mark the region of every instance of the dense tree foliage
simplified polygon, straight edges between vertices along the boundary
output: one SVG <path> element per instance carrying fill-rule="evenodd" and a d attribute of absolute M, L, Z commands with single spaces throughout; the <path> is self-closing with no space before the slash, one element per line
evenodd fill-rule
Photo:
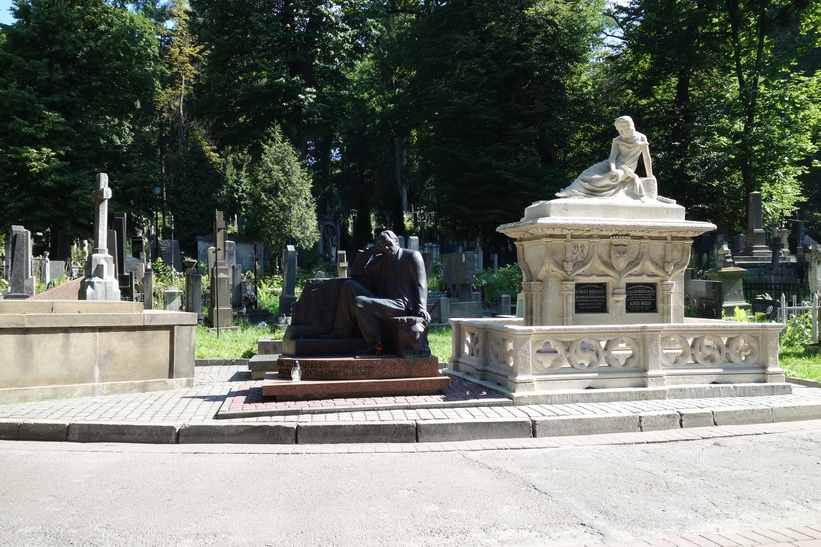
<path fill-rule="evenodd" d="M 145 207 L 147 196 L 140 192 L 147 181 L 157 180 L 155 104 L 159 71 L 159 45 L 153 24 L 143 17 L 99 0 L 39 0 L 31 2 L 16 1 L 14 13 L 19 22 L 2 28 L 4 39 L 0 47 L 0 109 L 4 114 L 0 121 L 0 190 L 5 198 L 0 214 L 3 224 L 23 223 L 35 231 L 53 226 L 83 235 L 91 233 L 94 221 L 90 197 L 96 172 L 107 172 L 116 189 L 113 208 L 131 211 Z"/>
<path fill-rule="evenodd" d="M 209 232 L 214 208 L 247 217 L 246 231 L 279 246 L 288 237 L 307 245 L 314 240 L 318 216 L 331 216 L 343 225 L 341 247 L 351 250 L 373 240 L 374 231 L 384 228 L 433 236 L 408 220 L 411 209 L 435 220 L 439 236 L 463 239 L 478 237 L 498 251 L 505 244 L 494 228 L 517 219 L 531 201 L 550 198 L 584 168 L 606 155 L 615 116 L 630 114 L 650 140 L 660 191 L 687 206 L 689 217 L 714 221 L 729 233 L 742 229 L 747 192 L 764 191 L 768 220 L 786 219 L 804 199 L 804 217 L 820 216 L 818 145 L 821 123 L 818 38 L 821 3 L 802 0 L 637 0 L 611 8 L 596 0 L 14 0 L 16 23 L 0 28 L 0 192 L 4 194 L 3 224 L 21 223 L 34 230 L 63 229 L 81 237 L 90 233 L 93 213 L 89 196 L 96 171 L 108 171 L 115 193 L 113 208 L 148 218 L 159 209 L 167 226 L 174 214 L 176 234 L 191 253 L 195 235 Z"/>
<path fill-rule="evenodd" d="M 196 96 L 195 90 L 202 77 L 203 47 L 191 34 L 189 6 L 187 0 L 170 0 L 167 13 L 168 21 L 162 20 L 163 66 L 165 70 L 162 88 L 158 102 L 158 112 L 161 131 L 158 145 L 160 154 L 164 215 L 174 213 L 176 235 L 181 241 L 182 249 L 194 254 L 196 236 L 211 233 L 214 209 L 224 209 L 229 199 L 224 190 L 223 159 L 211 139 L 205 123 L 191 113 Z"/>
<path fill-rule="evenodd" d="M 657 174 L 663 191 L 683 202 L 697 217 L 718 222 L 724 230 L 743 230 L 745 196 L 752 191 L 763 191 L 768 220 L 779 220 L 791 214 L 802 197 L 800 177 L 807 169 L 807 159 L 815 153 L 820 120 L 816 106 L 821 98 L 817 73 L 796 68 L 797 61 L 817 42 L 819 10 L 817 3 L 787 0 L 736 0 L 697 2 L 689 0 L 635 0 L 617 11 L 626 46 L 615 58 L 612 69 L 620 79 L 615 91 L 625 109 L 631 111 L 649 136 L 658 162 Z"/>
<path fill-rule="evenodd" d="M 279 129 L 275 127 L 262 144 L 262 151 L 258 161 L 252 163 L 246 155 L 235 157 L 236 168 L 233 172 L 232 181 L 241 197 L 241 211 L 247 220 L 249 231 L 257 235 L 273 249 L 281 249 L 289 239 L 305 248 L 310 248 L 319 238 L 310 174 L 300 165 L 298 153 L 283 137 Z"/>
<path fill-rule="evenodd" d="M 561 158 L 567 153 L 572 133 L 574 110 L 569 101 L 576 78 L 581 74 L 601 30 L 598 17 L 602 4 L 594 1 L 456 0 L 436 7 L 409 30 L 403 55 L 412 75 L 402 97 L 410 126 L 416 131 L 419 171 L 430 191 L 431 204 L 454 235 L 464 237 L 480 235 L 489 242 L 499 224 L 518 220 L 524 207 L 537 199 L 544 199 L 566 185 Z"/>

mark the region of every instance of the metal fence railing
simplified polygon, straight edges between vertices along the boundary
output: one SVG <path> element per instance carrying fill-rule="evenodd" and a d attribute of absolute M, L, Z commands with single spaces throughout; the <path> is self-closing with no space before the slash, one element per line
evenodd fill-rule
<path fill-rule="evenodd" d="M 784 282 L 749 282 L 745 281 L 743 284 L 743 289 L 745 300 L 750 301 L 760 298 L 764 295 L 770 295 L 771 298 L 777 299 L 779 295 L 785 295 L 788 300 L 792 300 L 801 301 L 809 298 L 810 294 L 806 284 L 795 282 L 796 283 Z"/>
<path fill-rule="evenodd" d="M 813 343 L 818 342 L 819 295 L 817 293 L 812 295 L 811 299 L 807 302 L 803 302 L 794 297 L 789 302 L 786 296 L 782 293 L 780 299 L 780 304 L 778 312 L 779 322 L 786 325 L 788 319 L 792 316 L 797 316 L 806 314 L 810 314 L 811 334 Z"/>

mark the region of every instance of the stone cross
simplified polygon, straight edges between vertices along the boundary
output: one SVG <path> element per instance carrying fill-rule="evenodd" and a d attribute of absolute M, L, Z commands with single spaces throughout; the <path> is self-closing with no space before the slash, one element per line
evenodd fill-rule
<path fill-rule="evenodd" d="M 225 224 L 223 211 L 216 211 L 215 218 L 215 241 L 216 263 L 225 262 Z"/>
<path fill-rule="evenodd" d="M 214 328 L 228 327 L 233 324 L 233 313 L 230 301 L 231 291 L 229 274 L 225 259 L 225 251 L 226 245 L 224 216 L 222 211 L 215 211 L 215 261 L 211 273 L 211 287 L 212 295 L 209 313 L 211 324 Z"/>
<path fill-rule="evenodd" d="M 112 196 L 112 192 L 108 185 L 108 177 L 104 172 L 96 175 L 95 188 L 92 194 L 95 205 L 95 224 L 94 228 L 95 238 L 93 253 L 88 257 L 86 265 L 86 276 L 81 284 L 80 299 L 102 301 L 119 301 L 121 295 L 113 257 L 108 254 L 108 201 Z"/>
<path fill-rule="evenodd" d="M 95 247 L 93 252 L 96 254 L 108 254 L 107 244 L 108 234 L 108 201 L 112 196 L 112 192 L 108 185 L 108 178 L 106 173 L 98 173 L 95 180 L 95 189 L 92 194 L 95 205 Z"/>

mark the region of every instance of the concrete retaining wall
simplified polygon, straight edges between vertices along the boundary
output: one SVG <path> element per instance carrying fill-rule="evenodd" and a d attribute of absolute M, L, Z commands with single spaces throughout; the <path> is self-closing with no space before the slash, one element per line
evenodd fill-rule
<path fill-rule="evenodd" d="M 194 333 L 197 314 L 143 309 L 141 303 L 128 302 L 18 300 L 1 300 L 0 305 L 0 404 L 73 397 L 172 389 L 192 386 L 194 373 Z"/>

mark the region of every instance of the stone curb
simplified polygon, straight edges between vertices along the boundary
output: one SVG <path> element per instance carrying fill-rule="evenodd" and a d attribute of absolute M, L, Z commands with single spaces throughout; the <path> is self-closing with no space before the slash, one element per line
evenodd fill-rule
<path fill-rule="evenodd" d="M 465 441 L 474 440 L 491 439 L 528 438 L 533 437 L 533 428 L 532 421 L 527 418 L 510 418 L 506 419 L 466 420 L 427 420 L 417 422 L 417 442 L 424 442 Z"/>
<path fill-rule="evenodd" d="M 178 444 L 196 443 L 201 444 L 237 443 L 246 444 L 296 444 L 297 424 L 240 424 L 218 423 L 216 424 L 185 424 L 180 426 L 177 439 Z"/>
<path fill-rule="evenodd" d="M 417 432 L 417 423 L 412 421 L 398 421 L 396 422 L 375 422 L 313 423 L 299 424 L 297 430 L 297 444 L 327 444 L 350 443 L 416 443 Z"/>
<path fill-rule="evenodd" d="M 164 444 L 177 444 L 177 425 L 167 424 L 152 424 L 103 422 L 97 423 L 92 422 L 88 423 L 73 423 L 68 426 L 67 442 L 118 442 Z"/>
<path fill-rule="evenodd" d="M 641 431 L 639 415 L 635 414 L 614 415 L 596 415 L 541 417 L 533 419 L 533 437 L 546 437 L 580 435 L 637 432 Z"/>
<path fill-rule="evenodd" d="M 762 424 L 821 419 L 821 403 L 789 403 L 769 406 L 743 406 L 644 412 L 633 414 L 611 414 L 509 418 L 417 419 L 395 421 L 250 423 L 219 422 L 190 424 L 114 422 L 68 422 L 62 421 L 0 420 L 0 440 L 79 442 L 181 444 L 270 444 L 399 443 L 464 441 L 500 439 L 533 438 L 638 432 L 670 431 L 715 426 Z"/>

